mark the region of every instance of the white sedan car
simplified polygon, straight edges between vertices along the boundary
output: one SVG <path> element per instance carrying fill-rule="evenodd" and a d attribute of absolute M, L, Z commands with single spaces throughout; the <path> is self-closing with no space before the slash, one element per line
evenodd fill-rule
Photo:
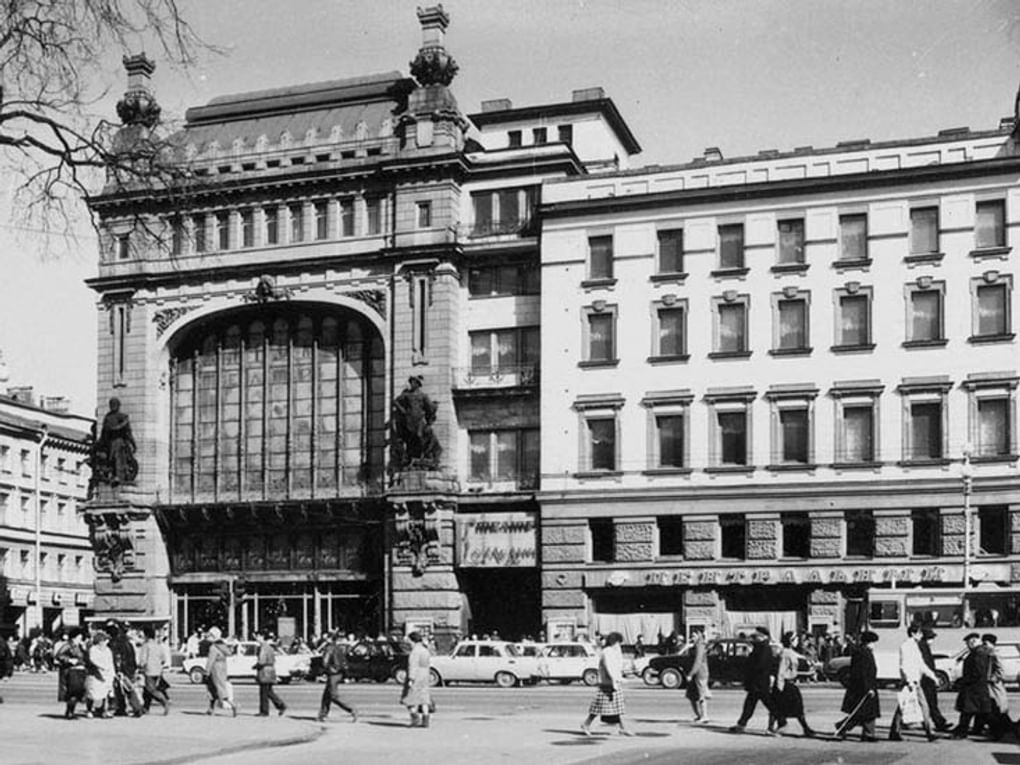
<path fill-rule="evenodd" d="M 545 645 L 537 658 L 540 678 L 553 682 L 568 683 L 579 680 L 590 686 L 598 685 L 599 679 L 599 656 L 597 650 L 590 644 L 583 642 L 562 642 Z"/>
<path fill-rule="evenodd" d="M 495 682 L 498 686 L 506 688 L 535 681 L 539 674 L 537 658 L 524 656 L 515 644 L 503 641 L 467 640 L 459 642 L 450 655 L 432 656 L 430 675 L 432 685 L 462 682 Z"/>
<path fill-rule="evenodd" d="M 255 668 L 259 647 L 257 642 L 243 641 L 227 645 L 233 651 L 226 659 L 228 678 L 232 680 L 248 678 L 254 680 L 256 673 Z M 301 678 L 309 674 L 311 654 L 286 654 L 277 652 L 275 666 L 279 682 L 286 684 L 294 677 Z M 200 684 L 206 680 L 206 657 L 195 657 L 183 660 L 182 671 L 188 675 L 192 683 Z"/>

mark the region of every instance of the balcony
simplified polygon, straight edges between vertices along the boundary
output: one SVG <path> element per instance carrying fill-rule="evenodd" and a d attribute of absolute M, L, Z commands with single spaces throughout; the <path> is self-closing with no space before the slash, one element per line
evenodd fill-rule
<path fill-rule="evenodd" d="M 534 234 L 532 216 L 522 218 L 502 219 L 485 221 L 476 223 L 468 232 L 469 238 L 514 235 L 529 236 Z"/>
<path fill-rule="evenodd" d="M 470 392 L 496 392 L 529 393 L 538 387 L 539 379 L 539 365 L 535 363 L 493 367 L 481 367 L 477 366 L 454 368 L 452 387 L 455 392 L 463 393 Z"/>

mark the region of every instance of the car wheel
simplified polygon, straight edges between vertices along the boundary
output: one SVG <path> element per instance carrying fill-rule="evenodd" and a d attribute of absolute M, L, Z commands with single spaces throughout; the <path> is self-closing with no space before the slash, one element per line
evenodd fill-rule
<path fill-rule="evenodd" d="M 516 677 L 512 673 L 504 671 L 496 672 L 495 679 L 496 685 L 502 688 L 510 688 L 515 686 L 518 682 Z"/>
<path fill-rule="evenodd" d="M 398 684 L 402 685 L 406 682 L 407 676 L 407 671 L 402 668 L 397 668 L 393 674 L 393 678 Z"/>
<path fill-rule="evenodd" d="M 590 686 L 598 685 L 599 681 L 599 670 L 592 668 L 587 668 L 582 675 L 582 680 L 585 685 Z"/>
<path fill-rule="evenodd" d="M 660 682 L 662 686 L 668 689 L 679 689 L 683 684 L 683 678 L 680 672 L 673 668 L 666 668 L 660 675 Z"/>
<path fill-rule="evenodd" d="M 652 667 L 646 667 L 641 676 L 645 685 L 652 687 L 656 686 L 660 684 L 659 675 Z"/>
<path fill-rule="evenodd" d="M 190 681 L 194 684 L 202 684 L 205 680 L 205 672 L 200 668 L 196 667 L 189 671 L 189 677 Z"/>
<path fill-rule="evenodd" d="M 840 669 L 837 673 L 837 680 L 843 687 L 847 687 L 849 682 L 850 672 L 849 667 L 845 667 Z"/>
<path fill-rule="evenodd" d="M 443 681 L 439 673 L 434 669 L 430 668 L 429 673 L 429 686 L 434 687 L 442 686 Z"/>
<path fill-rule="evenodd" d="M 935 672 L 937 691 L 946 691 L 950 689 L 951 681 L 948 674 L 943 671 L 939 670 Z"/>

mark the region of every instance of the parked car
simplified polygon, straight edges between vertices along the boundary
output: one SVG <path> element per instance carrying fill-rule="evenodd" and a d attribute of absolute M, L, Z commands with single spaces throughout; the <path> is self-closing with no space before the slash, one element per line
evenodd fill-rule
<path fill-rule="evenodd" d="M 453 682 L 495 682 L 499 687 L 509 688 L 520 684 L 533 682 L 539 677 L 538 658 L 523 656 L 515 644 L 504 641 L 468 640 L 459 642 L 450 654 L 432 657 L 430 675 L 431 685 L 440 685 Z"/>
<path fill-rule="evenodd" d="M 999 641 L 996 646 L 996 652 L 1003 665 L 1006 685 L 1020 684 L 1020 642 L 1009 642 Z M 945 689 L 955 686 L 962 676 L 963 661 L 969 653 L 969 649 L 964 648 L 951 656 L 936 657 L 936 673 L 946 675 Z M 944 689 L 941 682 L 940 690 Z"/>
<path fill-rule="evenodd" d="M 232 650 L 226 661 L 228 678 L 232 680 L 248 678 L 254 680 L 256 673 L 255 666 L 260 645 L 252 640 L 226 644 Z M 311 654 L 299 654 L 293 655 L 277 653 L 275 667 L 280 682 L 286 684 L 294 678 L 304 678 L 310 673 Z M 187 674 L 192 683 L 199 684 L 206 680 L 206 657 L 194 657 L 183 660 L 182 671 Z"/>
<path fill-rule="evenodd" d="M 543 647 L 538 656 L 538 673 L 541 678 L 553 682 L 568 683 L 579 680 L 590 686 L 598 685 L 599 679 L 599 655 L 594 646 L 585 642 L 563 642 L 547 644 Z"/>
<path fill-rule="evenodd" d="M 709 671 L 710 685 L 743 682 L 745 664 L 754 646 L 754 641 L 741 638 L 724 638 L 709 641 L 706 650 Z M 689 644 L 680 653 L 653 657 L 642 675 L 644 682 L 648 685 L 658 685 L 673 689 L 685 687 L 687 674 L 693 662 L 693 646 Z M 814 678 L 815 670 L 810 661 L 802 656 L 798 655 L 798 676 L 802 679 Z"/>
<path fill-rule="evenodd" d="M 410 648 L 409 644 L 396 640 L 377 640 L 365 639 L 349 645 L 346 652 L 347 660 L 347 670 L 344 674 L 345 679 L 385 682 L 392 679 L 401 684 L 405 681 Z M 322 654 L 316 654 L 311 657 L 309 679 L 315 679 L 324 673 Z"/>
<path fill-rule="evenodd" d="M 623 673 L 625 677 L 641 677 L 655 653 L 648 653 L 649 648 L 645 648 L 645 655 L 638 657 L 636 654 L 633 646 L 624 646 L 622 650 L 624 661 Z"/>

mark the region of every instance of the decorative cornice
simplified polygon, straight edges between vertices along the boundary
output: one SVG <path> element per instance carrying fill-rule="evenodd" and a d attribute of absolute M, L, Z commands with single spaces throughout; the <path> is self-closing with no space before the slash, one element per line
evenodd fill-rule
<path fill-rule="evenodd" d="M 364 303 L 377 312 L 381 317 L 386 318 L 386 305 L 387 301 L 385 291 L 381 290 L 360 290 L 356 291 L 339 293 L 346 297 L 354 299 Z"/>
<path fill-rule="evenodd" d="M 152 321 L 156 326 L 156 334 L 157 338 L 161 337 L 168 327 L 179 318 L 195 309 L 191 306 L 176 306 L 157 311 L 152 317 Z"/>

